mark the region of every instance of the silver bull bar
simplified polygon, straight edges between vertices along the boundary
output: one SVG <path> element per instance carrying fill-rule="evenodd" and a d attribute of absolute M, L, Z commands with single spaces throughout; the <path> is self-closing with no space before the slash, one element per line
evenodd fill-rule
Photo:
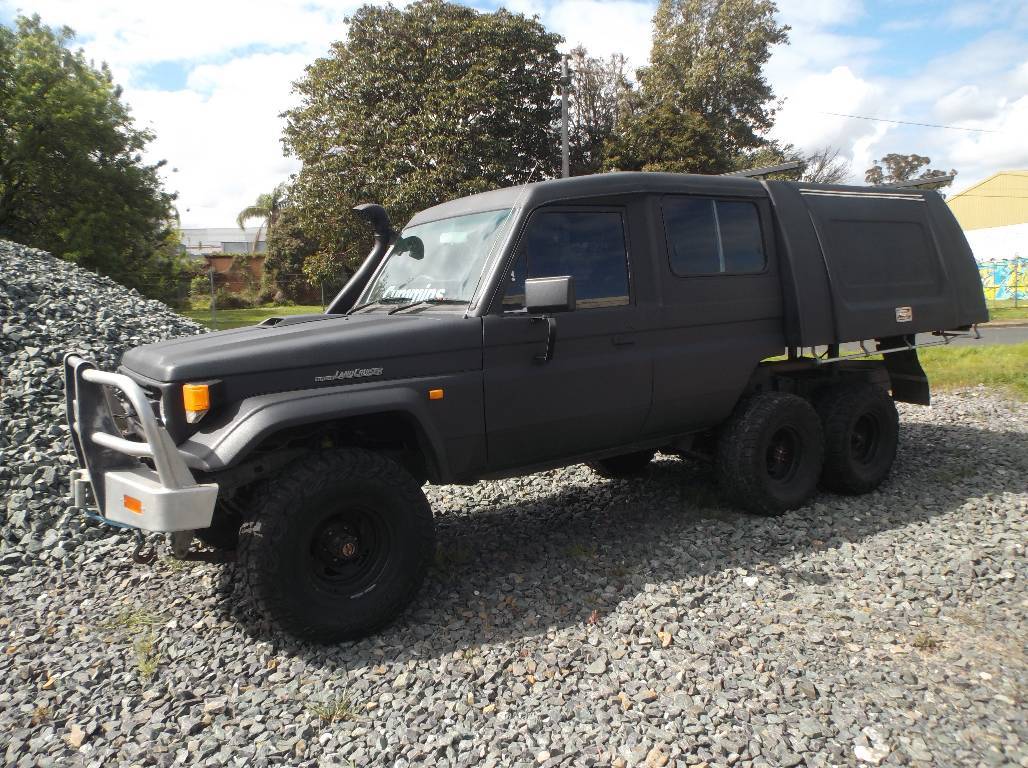
<path fill-rule="evenodd" d="M 185 460 L 165 428 L 159 424 L 142 388 L 126 375 L 98 370 L 94 364 L 73 353 L 64 359 L 67 416 L 80 469 L 72 471 L 72 490 L 75 506 L 86 507 L 85 488 L 90 487 L 101 517 L 111 522 L 150 531 L 186 531 L 209 527 L 218 493 L 218 484 L 196 482 Z M 118 390 L 134 412 L 144 439 L 140 441 L 125 438 L 118 427 L 112 410 L 110 389 Z M 153 468 L 140 460 L 149 458 Z"/>

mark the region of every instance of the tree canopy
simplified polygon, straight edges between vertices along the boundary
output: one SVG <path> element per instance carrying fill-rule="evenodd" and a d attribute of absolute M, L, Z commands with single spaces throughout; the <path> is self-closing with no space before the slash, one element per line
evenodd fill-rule
<path fill-rule="evenodd" d="M 171 230 L 174 219 L 173 196 L 163 191 L 157 171 L 163 163 L 146 164 L 141 156 L 153 134 L 136 127 L 106 64 L 96 68 L 80 52 L 68 49 L 75 33 L 66 27 L 55 30 L 43 25 L 38 16 L 17 18 L 15 30 L 0 25 L 0 237 L 46 250 L 108 275 L 127 285 L 159 295 L 158 284 L 175 271 L 178 247 Z"/>
<path fill-rule="evenodd" d="M 627 61 L 622 54 L 614 54 L 605 59 L 590 56 L 584 47 L 578 45 L 569 55 L 570 82 L 569 87 L 569 160 L 571 176 L 601 172 L 604 168 L 611 143 L 621 127 L 621 119 L 633 89 L 627 74 Z"/>
<path fill-rule="evenodd" d="M 927 178 L 957 174 L 956 170 L 945 171 L 937 169 L 926 168 L 931 164 L 931 158 L 914 153 L 906 155 L 891 152 L 875 162 L 865 173 L 865 181 L 869 184 L 883 184 L 900 182 L 920 178 Z M 952 182 L 945 182 L 937 185 L 929 185 L 924 188 L 940 188 Z"/>
<path fill-rule="evenodd" d="M 654 19 L 653 43 L 649 65 L 639 70 L 639 90 L 624 123 L 623 134 L 615 144 L 612 165 L 623 170 L 635 169 L 720 173 L 731 169 L 738 154 L 763 144 L 762 136 L 772 125 L 775 112 L 775 96 L 762 71 L 774 46 L 788 41 L 788 28 L 775 20 L 777 7 L 772 0 L 660 0 Z"/>
<path fill-rule="evenodd" d="M 559 36 L 547 32 L 538 21 L 501 9 L 489 14 L 442 0 L 420 0 L 404 8 L 363 6 L 350 19 L 346 39 L 333 44 L 330 55 L 313 62 L 295 87 L 301 103 L 286 113 L 285 148 L 304 163 L 290 192 L 306 231 L 326 247 L 342 250 L 351 266 L 362 258 L 370 239 L 367 227 L 349 209 L 358 202 L 383 202 L 398 225 L 417 210 L 452 197 L 524 182 L 535 168 L 537 178 L 555 173 L 559 156 L 556 128 L 559 106 L 555 97 L 559 84 Z"/>

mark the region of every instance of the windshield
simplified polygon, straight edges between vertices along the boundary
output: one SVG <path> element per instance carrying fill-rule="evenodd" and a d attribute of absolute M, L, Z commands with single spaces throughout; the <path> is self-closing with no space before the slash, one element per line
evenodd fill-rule
<path fill-rule="evenodd" d="M 383 303 L 408 303 L 428 301 L 469 303 L 477 287 L 482 271 L 501 226 L 510 214 L 510 209 L 464 215 L 405 228 L 392 247 L 379 273 L 365 291 L 358 304 Z"/>

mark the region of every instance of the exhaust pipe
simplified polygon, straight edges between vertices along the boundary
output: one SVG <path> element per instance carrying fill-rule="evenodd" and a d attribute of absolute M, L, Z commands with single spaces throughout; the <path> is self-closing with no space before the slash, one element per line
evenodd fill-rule
<path fill-rule="evenodd" d="M 368 203 L 353 207 L 354 212 L 372 225 L 375 235 L 374 245 L 360 267 L 327 306 L 324 314 L 344 314 L 352 308 L 381 262 L 386 252 L 398 233 L 393 229 L 387 212 L 381 205 Z"/>

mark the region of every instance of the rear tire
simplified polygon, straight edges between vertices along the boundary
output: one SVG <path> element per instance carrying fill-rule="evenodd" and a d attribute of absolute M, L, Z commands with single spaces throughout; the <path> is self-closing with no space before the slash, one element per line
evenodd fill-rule
<path fill-rule="evenodd" d="M 237 562 L 248 597 L 261 613 L 292 635 L 322 643 L 354 639 L 370 634 L 395 618 L 413 598 L 434 555 L 434 524 L 429 504 L 415 478 L 384 455 L 361 449 L 344 449 L 306 458 L 289 466 L 257 496 L 261 504 L 240 528 Z"/>
<path fill-rule="evenodd" d="M 595 472 L 604 478 L 613 479 L 636 477 L 645 473 L 653 459 L 656 453 L 653 449 L 646 451 L 640 451 L 590 462 L 587 465 Z"/>
<path fill-rule="evenodd" d="M 776 515 L 801 506 L 814 495 L 822 466 L 824 447 L 821 425 L 817 413 L 809 402 L 795 395 L 771 392 L 759 394 L 741 403 L 724 427 L 719 437 L 717 452 L 717 475 L 721 487 L 734 504 L 752 513 L 764 515 Z"/>
<path fill-rule="evenodd" d="M 823 426 L 825 437 L 825 460 L 821 482 L 826 489 L 843 494 L 861 494 L 870 492 L 879 486 L 889 474 L 897 451 L 899 426 L 897 409 L 891 396 L 881 388 L 870 384 L 861 383 L 833 387 L 818 399 L 817 407 Z"/>

